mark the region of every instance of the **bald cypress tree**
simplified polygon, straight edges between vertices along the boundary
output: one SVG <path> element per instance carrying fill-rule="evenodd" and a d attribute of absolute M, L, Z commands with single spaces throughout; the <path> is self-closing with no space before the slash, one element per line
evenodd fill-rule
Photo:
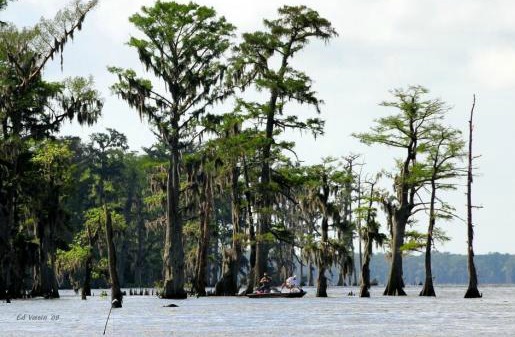
<path fill-rule="evenodd" d="M 384 295 L 406 295 L 402 275 L 402 252 L 406 231 L 406 227 L 413 214 L 418 210 L 423 209 L 423 203 L 417 201 L 415 197 L 427 179 L 427 172 L 417 160 L 424 151 L 428 142 L 429 132 L 434 125 L 442 119 L 447 108 L 442 100 L 434 99 L 423 100 L 428 90 L 420 86 L 412 86 L 407 89 L 397 89 L 391 92 L 396 100 L 382 103 L 383 106 L 395 108 L 398 112 L 393 115 L 377 119 L 371 131 L 367 133 L 355 134 L 358 139 L 366 144 L 380 144 L 399 149 L 404 152 L 404 156 L 397 160 L 397 167 L 394 173 L 394 189 L 396 202 L 387 204 L 388 217 L 391 221 L 391 246 L 392 254 L 390 272 Z"/>
<path fill-rule="evenodd" d="M 92 171 L 96 181 L 95 187 L 97 194 L 97 198 L 98 206 L 102 208 L 102 221 L 105 226 L 106 242 L 108 257 L 110 281 L 111 281 L 111 293 L 112 307 L 122 307 L 123 296 L 121 291 L 117 267 L 117 259 L 114 241 L 113 226 L 112 206 L 114 199 L 112 195 L 114 188 L 107 188 L 117 176 L 121 176 L 123 165 L 121 159 L 124 153 L 128 148 L 126 136 L 113 129 L 107 129 L 108 133 L 96 133 L 91 135 L 91 142 L 88 147 L 90 156 L 93 162 Z"/>
<path fill-rule="evenodd" d="M 361 268 L 360 297 L 370 297 L 369 287 L 371 286 L 370 281 L 370 264 L 373 252 L 373 244 L 375 243 L 378 247 L 383 245 L 386 240 L 386 235 L 380 232 L 380 225 L 376 220 L 377 210 L 374 206 L 374 204 L 380 201 L 379 193 L 375 189 L 377 183 L 380 176 L 378 175 L 374 180 L 367 182 L 370 186 L 370 190 L 364 200 L 367 204 L 357 210 L 360 218 L 362 217 L 364 221 L 364 225 L 362 228 L 362 235 L 365 245 L 363 261 Z"/>
<path fill-rule="evenodd" d="M 0 24 L 0 210 L 0 299 L 8 292 L 14 297 L 20 296 L 23 285 L 24 270 L 27 259 L 22 256 L 28 245 L 22 234 L 19 240 L 14 240 L 22 226 L 22 200 L 25 194 L 30 194 L 32 190 L 23 187 L 23 180 L 29 175 L 29 163 L 32 156 L 30 143 L 52 137 L 61 127 L 64 121 L 76 119 L 80 124 L 93 124 L 100 114 L 102 103 L 96 91 L 91 87 L 93 82 L 82 78 L 59 82 L 44 81 L 43 70 L 51 60 L 60 55 L 61 66 L 63 62 L 62 52 L 67 44 L 81 28 L 86 16 L 96 6 L 97 0 L 91 1 L 77 1 L 59 12 L 53 20 L 43 19 L 33 27 L 19 29 L 11 24 Z M 7 4 L 3 0 L 0 5 Z"/>
<path fill-rule="evenodd" d="M 130 17 L 131 23 L 143 34 L 142 38 L 131 37 L 128 45 L 135 48 L 142 63 L 160 82 L 165 89 L 159 90 L 159 85 L 153 85 L 151 80 L 138 77 L 134 71 L 113 67 L 109 70 L 117 75 L 120 81 L 111 88 L 124 100 L 137 110 L 142 118 L 146 118 L 150 123 L 154 132 L 167 147 L 169 156 L 167 191 L 167 219 L 165 245 L 163 260 L 164 280 L 164 290 L 162 294 L 164 298 L 186 298 L 184 268 L 184 252 L 182 236 L 183 221 L 181 207 L 181 154 L 187 145 L 197 137 L 196 122 L 209 106 L 226 97 L 228 93 L 222 84 L 226 67 L 222 61 L 224 54 L 231 45 L 230 39 L 235 28 L 222 17 L 218 17 L 214 9 L 191 3 L 185 5 L 172 2 L 157 1 L 153 7 L 143 7 L 141 12 Z"/>
<path fill-rule="evenodd" d="M 255 265 L 253 267 L 254 282 L 267 270 L 267 263 L 271 242 L 268 240 L 272 223 L 274 188 L 272 177 L 272 168 L 276 159 L 274 152 L 278 145 L 291 149 L 291 143 L 282 143 L 275 141 L 280 131 L 286 129 L 308 130 L 316 135 L 322 132 L 323 122 L 317 118 L 302 120 L 295 114 L 285 115 L 286 103 L 290 101 L 313 106 L 319 112 L 321 101 L 311 87 L 311 80 L 308 75 L 291 67 L 292 60 L 312 40 L 320 39 L 326 42 L 337 35 L 330 22 L 315 11 L 304 6 L 284 6 L 278 9 L 279 18 L 272 20 L 264 20 L 265 30 L 243 34 L 243 41 L 236 49 L 236 55 L 233 61 L 233 76 L 238 79 L 241 86 L 253 85 L 258 91 L 265 93 L 268 97 L 265 102 L 245 102 L 244 106 L 253 119 L 264 125 L 260 155 L 261 168 L 257 201 L 258 219 Z"/>
<path fill-rule="evenodd" d="M 428 173 L 427 183 L 430 195 L 428 211 L 429 221 L 425 249 L 425 280 L 423 288 L 420 293 L 421 296 L 436 296 L 433 284 L 433 280 L 431 264 L 431 252 L 435 237 L 438 239 L 436 224 L 438 219 L 448 219 L 453 217 L 453 208 L 436 196 L 439 191 L 455 189 L 455 185 L 452 179 L 456 179 L 460 174 L 460 169 L 456 166 L 456 162 L 464 155 L 463 151 L 464 143 L 462 140 L 460 131 L 444 125 L 434 125 L 429 134 L 429 140 L 426 152 L 427 154 L 426 162 Z"/>

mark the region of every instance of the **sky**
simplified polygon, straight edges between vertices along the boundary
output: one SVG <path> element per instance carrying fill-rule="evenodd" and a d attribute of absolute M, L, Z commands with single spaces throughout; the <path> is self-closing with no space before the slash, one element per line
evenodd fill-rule
<path fill-rule="evenodd" d="M 205 0 L 197 2 L 214 8 L 238 28 L 237 34 L 262 29 L 262 18 L 276 18 L 276 9 L 282 5 L 307 5 L 332 22 L 340 35 L 328 43 L 312 42 L 296 58 L 293 65 L 307 73 L 314 80 L 314 88 L 324 101 L 321 116 L 326 122 L 325 135 L 314 140 L 309 134 L 288 134 L 296 143 L 297 156 L 306 164 L 315 164 L 324 156 L 340 157 L 352 153 L 363 154 L 364 172 L 371 174 L 383 168 L 392 169 L 398 153 L 382 146 L 367 147 L 352 137 L 351 133 L 368 131 L 375 119 L 394 112 L 378 105 L 381 101 L 390 99 L 389 90 L 419 84 L 430 90 L 430 97 L 443 99 L 452 108 L 447 115 L 447 122 L 466 133 L 473 93 L 477 96 L 474 136 L 474 154 L 479 155 L 473 189 L 474 204 L 483 207 L 474 211 L 475 236 L 474 243 L 476 255 L 490 252 L 515 253 L 515 212 L 508 211 L 514 206 L 512 193 L 515 189 L 514 152 L 511 147 L 515 142 L 515 23 L 515 0 L 347 0 L 289 1 Z M 93 76 L 105 100 L 103 116 L 95 127 L 82 127 L 72 123 L 63 129 L 63 135 L 81 135 L 86 141 L 90 132 L 104 132 L 106 127 L 114 128 L 127 135 L 131 149 L 138 150 L 155 142 L 155 137 L 137 114 L 110 92 L 109 87 L 117 80 L 107 70 L 107 66 L 118 66 L 144 72 L 135 52 L 125 45 L 130 36 L 137 33 L 128 21 L 129 16 L 139 11 L 142 5 L 152 5 L 153 0 L 100 0 L 99 6 L 87 17 L 82 30 L 65 49 L 63 72 L 58 61 L 46 67 L 45 78 L 58 80 L 68 76 Z M 0 14 L 0 20 L 12 22 L 19 26 L 31 26 L 42 16 L 51 17 L 69 2 L 62 0 L 18 0 L 9 3 L 8 8 Z M 459 220 L 439 224 L 452 240 L 437 247 L 439 251 L 466 254 L 466 224 Z M 466 217 L 464 185 L 447 197 L 462 218 Z M 426 220 L 421 220 L 420 229 L 424 229 Z M 216 109 L 231 109 L 223 106 Z M 298 113 L 307 113 L 301 108 Z"/>

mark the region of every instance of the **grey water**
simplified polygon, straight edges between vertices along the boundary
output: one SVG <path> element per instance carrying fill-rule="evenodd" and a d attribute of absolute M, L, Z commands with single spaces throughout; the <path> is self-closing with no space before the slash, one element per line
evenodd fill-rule
<path fill-rule="evenodd" d="M 484 297 L 480 299 L 464 299 L 465 286 L 444 286 L 436 288 L 437 298 L 418 297 L 419 287 L 406 287 L 408 297 L 382 297 L 382 287 L 372 287 L 371 298 L 360 298 L 356 296 L 348 296 L 349 292 L 358 293 L 358 287 L 331 287 L 328 291 L 329 298 L 315 298 L 316 289 L 309 287 L 304 288 L 308 293 L 304 298 L 254 299 L 243 297 L 217 297 L 189 298 L 185 300 L 166 300 L 151 296 L 125 296 L 122 309 L 112 309 L 105 336 L 297 336 L 497 336 L 515 336 L 515 286 L 486 286 L 480 287 Z M 100 290 L 94 291 L 97 296 L 91 297 L 84 301 L 72 291 L 61 291 L 61 298 L 53 300 L 39 299 L 15 300 L 10 304 L 0 303 L 0 336 L 102 336 L 110 305 L 109 297 L 99 297 Z M 178 304 L 176 308 L 162 307 L 171 303 Z"/>

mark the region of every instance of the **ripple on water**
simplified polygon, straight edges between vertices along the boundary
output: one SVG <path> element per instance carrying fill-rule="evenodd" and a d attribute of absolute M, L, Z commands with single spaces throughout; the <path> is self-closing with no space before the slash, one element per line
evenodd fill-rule
<path fill-rule="evenodd" d="M 465 287 L 459 286 L 437 287 L 437 298 L 418 297 L 419 287 L 407 287 L 408 297 L 382 297 L 382 288 L 372 287 L 371 299 L 345 296 L 349 291 L 358 292 L 357 288 L 342 288 L 334 287 L 329 289 L 329 298 L 315 298 L 315 288 L 305 288 L 309 293 L 302 299 L 250 299 L 243 297 L 223 297 L 191 298 L 180 301 L 163 300 L 150 296 L 125 296 L 123 308 L 112 311 L 106 334 L 112 336 L 279 336 L 403 336 L 487 336 L 495 334 L 499 336 L 515 336 L 515 287 L 507 286 L 480 287 L 485 297 L 481 299 L 464 299 Z M 53 300 L 35 299 L 14 301 L 10 304 L 0 303 L 0 336 L 24 336 L 35 333 L 39 336 L 84 336 L 101 335 L 109 309 L 109 299 L 96 296 L 83 301 L 71 291 L 62 291 L 60 299 Z M 177 308 L 162 307 L 170 303 L 179 304 Z M 36 320 L 30 319 L 33 315 L 38 316 Z"/>

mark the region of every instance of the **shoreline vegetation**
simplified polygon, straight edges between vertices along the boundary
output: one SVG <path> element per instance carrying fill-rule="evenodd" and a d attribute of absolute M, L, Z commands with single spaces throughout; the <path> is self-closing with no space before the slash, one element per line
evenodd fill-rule
<path fill-rule="evenodd" d="M 326 43 L 319 53 L 331 53 L 330 41 L 339 35 L 329 20 L 307 6 L 281 6 L 272 18 L 263 18 L 260 30 L 241 33 L 212 7 L 159 0 L 127 18 L 139 33 L 126 42 L 143 67 L 140 72 L 117 65 L 105 65 L 113 77 L 112 94 L 128 104 L 126 114 L 138 114 L 156 136 L 155 144 L 139 153 L 129 151 L 127 136 L 112 128 L 90 135 L 89 140 L 58 136 L 63 123 L 70 121 L 93 126 L 101 114 L 109 114 L 91 76 L 67 77 L 61 81 L 45 80 L 44 70 L 53 59 L 66 63 L 63 52 L 74 38 L 80 44 L 80 31 L 92 11 L 101 9 L 96 1 L 75 0 L 52 19 L 42 19 L 35 27 L 21 28 L 7 22 L 0 24 L 0 300 L 29 297 L 60 298 L 59 289 L 67 286 L 76 290 L 84 301 L 93 294 L 92 289 L 111 287 L 111 307 L 122 308 L 125 285 L 133 285 L 140 293 L 146 284 L 166 300 L 206 296 L 210 286 L 216 296 L 236 296 L 243 285 L 245 295 L 265 286 L 268 273 L 273 284 L 282 284 L 289 276 L 299 275 L 305 285 L 316 287 L 316 297 L 326 297 L 329 286 L 349 284 L 359 285 L 361 297 L 370 297 L 370 286 L 376 280 L 385 284 L 384 296 L 404 296 L 406 284 L 425 284 L 420 296 L 437 296 L 433 287 L 447 278 L 470 283 L 466 297 L 481 297 L 477 283 L 499 278 L 513 283 L 514 260 L 499 254 L 473 257 L 472 190 L 472 116 L 475 99 L 470 114 L 468 141 L 447 119 L 451 107 L 420 84 L 385 91 L 386 100 L 380 103 L 383 112 L 367 129 L 351 134 L 360 142 L 392 152 L 391 160 L 379 172 L 368 172 L 365 154 L 354 154 L 350 148 L 320 160 L 319 164 L 307 165 L 295 154 L 295 143 L 284 139 L 286 131 L 324 137 L 323 103 L 310 75 L 294 67 L 302 51 L 318 40 Z M 450 220 L 464 218 L 445 198 L 447 191 L 461 190 L 467 180 L 468 258 L 434 252 L 435 242 L 449 241 L 444 229 Z M 225 112 L 215 113 L 214 107 L 224 103 Z M 425 251 L 424 261 L 410 255 Z M 0 10 L 10 3 L 0 0 Z M 373 253 L 381 248 L 386 254 Z"/>

